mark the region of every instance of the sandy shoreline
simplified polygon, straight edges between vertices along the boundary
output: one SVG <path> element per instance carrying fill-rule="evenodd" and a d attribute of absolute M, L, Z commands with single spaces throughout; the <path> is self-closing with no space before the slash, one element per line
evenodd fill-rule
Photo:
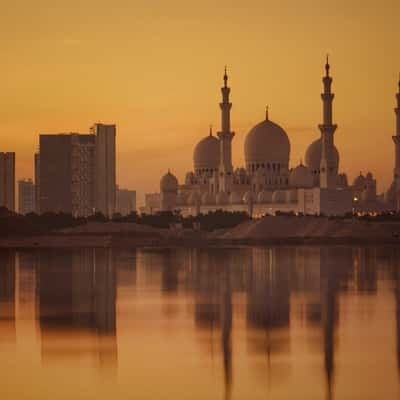
<path fill-rule="evenodd" d="M 271 217 L 243 222 L 233 228 L 217 230 L 212 232 L 196 231 L 189 229 L 160 229 L 132 223 L 91 223 L 46 234 L 36 235 L 24 235 L 4 236 L 0 237 L 0 248 L 28 249 L 41 248 L 80 248 L 97 247 L 106 248 L 139 247 L 222 247 L 245 246 L 322 245 L 400 245 L 400 221 L 384 221 L 346 220 L 311 217 L 299 218 L 283 217 Z"/>

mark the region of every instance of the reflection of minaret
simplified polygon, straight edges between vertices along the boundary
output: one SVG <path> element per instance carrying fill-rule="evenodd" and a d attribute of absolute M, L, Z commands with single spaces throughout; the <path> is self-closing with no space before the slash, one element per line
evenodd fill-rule
<path fill-rule="evenodd" d="M 395 144 L 395 159 L 394 178 L 395 202 L 396 210 L 400 211 L 400 77 L 399 79 L 398 88 L 398 92 L 396 95 L 397 103 L 397 107 L 395 108 L 396 118 L 396 134 L 392 137 Z"/>
<path fill-rule="evenodd" d="M 0 336 L 0 344 L 5 339 L 15 341 L 15 265 L 15 253 L 11 251 L 2 251 L 0 254 Z"/>
<path fill-rule="evenodd" d="M 225 266 L 222 288 L 221 315 L 222 342 L 224 370 L 225 388 L 225 399 L 229 400 L 231 396 L 232 378 L 232 344 L 231 340 L 232 322 L 232 293 L 230 283 L 229 269 Z"/>
<path fill-rule="evenodd" d="M 337 125 L 332 124 L 332 104 L 334 95 L 331 91 L 332 78 L 329 75 L 330 64 L 329 66 L 328 56 L 325 67 L 326 73 L 325 77 L 323 77 L 324 91 L 321 95 L 323 102 L 323 123 L 319 127 L 321 134 L 321 141 L 322 148 L 321 152 L 320 175 L 320 188 L 334 188 L 336 185 L 336 173 L 334 163 L 334 135 Z"/>
<path fill-rule="evenodd" d="M 220 191 L 228 193 L 231 191 L 232 177 L 233 166 L 232 165 L 232 158 L 231 143 L 234 136 L 234 132 L 231 132 L 230 123 L 230 112 L 232 105 L 229 100 L 230 89 L 227 84 L 228 78 L 227 73 L 225 68 L 224 81 L 224 85 L 221 89 L 222 95 L 222 101 L 220 104 L 222 121 L 221 122 L 221 131 L 217 133 L 220 140 L 220 165 L 219 169 Z"/>

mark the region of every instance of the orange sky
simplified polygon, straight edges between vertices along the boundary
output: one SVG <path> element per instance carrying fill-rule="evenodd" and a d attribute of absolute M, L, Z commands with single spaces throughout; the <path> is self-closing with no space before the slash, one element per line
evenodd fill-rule
<path fill-rule="evenodd" d="M 291 166 L 298 163 L 309 143 L 320 135 L 317 126 L 321 119 L 321 82 L 325 53 L 331 53 L 334 97 L 334 117 L 339 127 L 334 137 L 341 155 L 340 169 L 348 173 L 350 180 L 361 171 L 371 170 L 378 179 L 378 190 L 385 190 L 391 180 L 393 165 L 393 146 L 391 138 L 395 130 L 395 95 L 400 67 L 399 26 L 400 4 L 399 0 L 325 1 L 205 0 L 198 2 L 183 0 L 78 0 L 16 0 L 2 4 L 0 18 L 1 42 L 0 151 L 17 151 L 17 177 L 33 177 L 33 153 L 38 146 L 38 133 L 85 132 L 95 122 L 116 123 L 118 130 L 118 181 L 121 186 L 137 189 L 140 200 L 145 192 L 158 190 L 159 176 L 169 168 L 181 179 L 192 166 L 192 150 L 197 141 L 207 134 L 209 124 L 219 127 L 219 99 L 224 64 L 228 64 L 232 91 L 232 126 L 236 133 L 233 145 L 234 165 L 243 165 L 243 144 L 246 133 L 264 117 L 265 104 L 270 104 L 270 119 L 284 127 L 291 140 Z"/>

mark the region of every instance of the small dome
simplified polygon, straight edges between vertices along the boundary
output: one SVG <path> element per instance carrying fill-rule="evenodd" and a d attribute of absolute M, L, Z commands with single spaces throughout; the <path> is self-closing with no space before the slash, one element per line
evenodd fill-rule
<path fill-rule="evenodd" d="M 316 140 L 310 144 L 306 151 L 305 158 L 305 163 L 311 172 L 315 171 L 319 171 L 320 167 L 321 158 L 322 150 L 322 143 L 321 138 Z M 334 149 L 333 153 L 335 173 L 336 174 L 338 173 L 339 161 L 339 153 L 336 147 L 334 145 Z"/>
<path fill-rule="evenodd" d="M 243 202 L 247 204 L 248 203 L 251 201 L 253 201 L 253 195 L 251 191 L 247 191 L 244 195 L 243 198 Z"/>
<path fill-rule="evenodd" d="M 191 205 L 197 205 L 200 201 L 200 197 L 198 193 L 196 192 L 191 192 L 188 198 L 188 204 Z"/>
<path fill-rule="evenodd" d="M 229 203 L 232 204 L 241 204 L 242 202 L 242 195 L 240 193 L 236 192 L 232 192 L 229 197 Z"/>
<path fill-rule="evenodd" d="M 287 134 L 281 127 L 270 120 L 266 119 L 252 128 L 246 137 L 244 148 L 246 165 L 257 163 L 274 162 L 285 164 L 289 164 L 290 144 Z"/>
<path fill-rule="evenodd" d="M 275 203 L 285 203 L 287 202 L 287 198 L 286 193 L 285 191 L 275 191 L 272 196 L 272 202 Z"/>
<path fill-rule="evenodd" d="M 195 170 L 204 169 L 214 169 L 218 168 L 220 159 L 220 151 L 219 140 L 211 134 L 201 140 L 196 146 L 194 150 L 193 161 L 194 159 L 194 166 Z"/>
<path fill-rule="evenodd" d="M 260 192 L 259 191 L 257 198 L 257 202 L 260 203 L 271 203 L 272 199 L 272 193 L 273 192 L 264 190 Z"/>
<path fill-rule="evenodd" d="M 160 181 L 160 191 L 163 192 L 176 192 L 178 188 L 178 181 L 176 177 L 168 171 L 168 173 L 163 176 Z"/>
<path fill-rule="evenodd" d="M 212 205 L 215 204 L 215 197 L 211 192 L 207 192 L 203 194 L 201 198 L 201 203 L 204 204 Z"/>
<path fill-rule="evenodd" d="M 226 192 L 223 192 L 221 191 L 217 193 L 216 198 L 216 204 L 219 205 L 223 205 L 228 203 L 229 202 L 229 198 Z"/>
<path fill-rule="evenodd" d="M 179 206 L 183 206 L 187 204 L 187 197 L 188 197 L 186 193 L 182 192 L 179 192 L 176 198 L 176 204 Z"/>
<path fill-rule="evenodd" d="M 295 188 L 309 188 L 313 186 L 313 177 L 310 171 L 307 167 L 302 164 L 291 170 L 289 177 L 289 186 Z"/>

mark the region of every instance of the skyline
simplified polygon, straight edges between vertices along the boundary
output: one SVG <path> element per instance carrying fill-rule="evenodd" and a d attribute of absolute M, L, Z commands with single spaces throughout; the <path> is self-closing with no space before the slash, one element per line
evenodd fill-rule
<path fill-rule="evenodd" d="M 348 173 L 350 183 L 359 172 L 371 170 L 378 181 L 378 192 L 386 190 L 393 177 L 394 153 L 392 138 L 395 132 L 395 100 L 400 62 L 396 44 L 396 17 L 400 11 L 400 5 L 390 0 L 381 8 L 369 0 L 361 8 L 354 2 L 348 5 L 338 0 L 329 11 L 308 0 L 300 11 L 290 7 L 290 1 L 266 5 L 254 0 L 251 7 L 237 8 L 238 2 L 216 5 L 207 1 L 202 8 L 185 7 L 178 0 L 166 5 L 156 2 L 157 8 L 121 1 L 110 11 L 105 2 L 97 2 L 94 11 L 89 0 L 78 10 L 75 2 L 51 7 L 47 0 L 34 7 L 26 2 L 19 2 L 23 9 L 8 3 L 1 19 L 4 40 L 0 46 L 6 58 L 0 70 L 6 78 L 0 105 L 4 119 L 0 132 L 0 150 L 17 152 L 17 179 L 33 176 L 33 154 L 37 149 L 39 133 L 84 132 L 96 121 L 117 124 L 117 181 L 120 186 L 138 190 L 140 204 L 145 193 L 158 190 L 160 177 L 169 167 L 181 180 L 191 163 L 193 146 L 208 133 L 210 123 L 219 131 L 219 93 L 224 64 L 228 65 L 232 94 L 232 128 L 236 134 L 233 146 L 234 165 L 243 165 L 243 144 L 245 136 L 252 126 L 263 119 L 266 105 L 270 106 L 270 118 L 286 129 L 292 143 L 291 168 L 299 163 L 309 142 L 319 137 L 318 125 L 322 117 L 320 97 L 325 54 L 330 53 L 335 98 L 334 118 L 338 125 L 335 141 L 341 153 L 340 171 Z"/>

